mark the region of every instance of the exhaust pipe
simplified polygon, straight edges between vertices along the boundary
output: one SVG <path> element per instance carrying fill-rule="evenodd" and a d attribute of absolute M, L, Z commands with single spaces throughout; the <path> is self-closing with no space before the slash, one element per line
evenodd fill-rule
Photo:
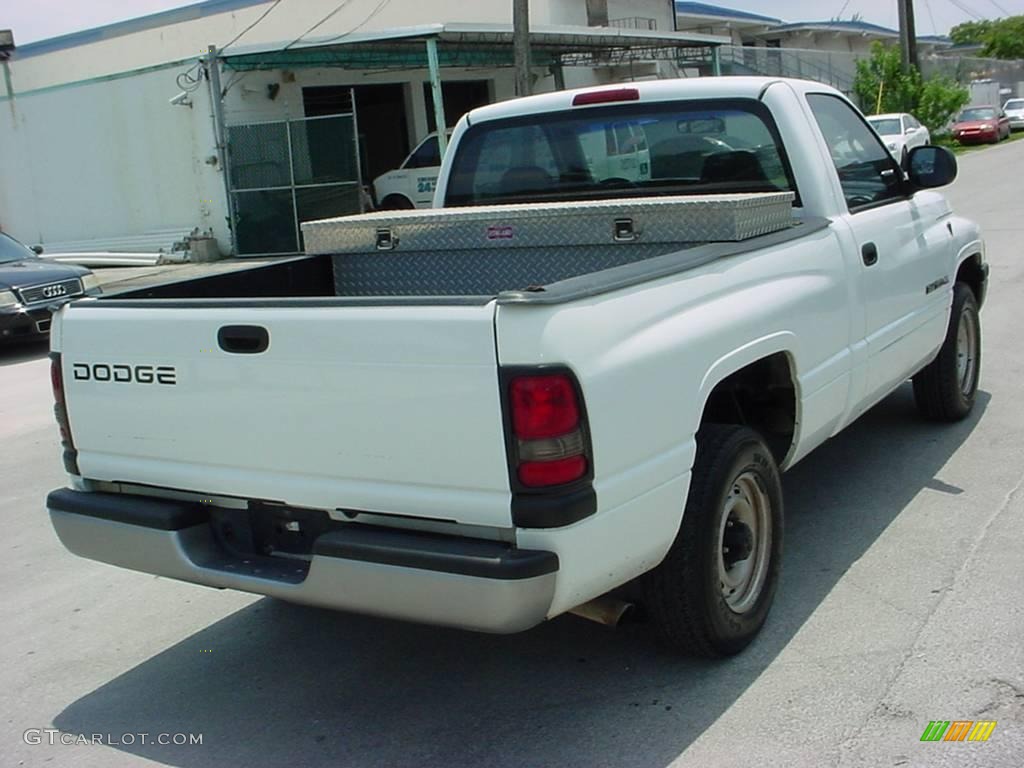
<path fill-rule="evenodd" d="M 578 606 L 570 610 L 569 613 L 607 626 L 614 627 L 618 625 L 626 615 L 632 611 L 634 604 L 608 595 L 602 595 Z"/>

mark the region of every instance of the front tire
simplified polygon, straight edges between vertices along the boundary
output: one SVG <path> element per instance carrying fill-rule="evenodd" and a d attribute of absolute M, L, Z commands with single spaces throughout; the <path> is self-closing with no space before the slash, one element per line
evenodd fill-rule
<path fill-rule="evenodd" d="M 680 530 L 664 561 L 643 578 L 645 605 L 660 638 L 673 650 L 691 655 L 713 658 L 737 654 L 753 640 L 766 620 L 779 577 L 782 549 L 783 515 L 781 483 L 775 460 L 761 436 L 748 428 L 730 425 L 705 425 L 697 435 L 697 453 Z"/>
<path fill-rule="evenodd" d="M 950 320 L 945 339 L 936 358 L 912 378 L 916 405 L 923 416 L 934 421 L 952 422 L 964 419 L 973 408 L 980 375 L 981 357 L 981 329 L 977 303 L 972 290 L 966 284 L 957 282 L 955 286 Z"/>

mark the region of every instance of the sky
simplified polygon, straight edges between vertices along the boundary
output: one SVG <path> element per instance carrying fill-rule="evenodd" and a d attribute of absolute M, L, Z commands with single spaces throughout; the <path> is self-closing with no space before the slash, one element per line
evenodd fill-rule
<path fill-rule="evenodd" d="M 22 44 L 190 4 L 179 0 L 1 0 L 0 5 L 0 29 L 13 28 L 16 43 Z M 791 21 L 823 20 L 837 16 L 847 19 L 859 13 L 864 20 L 893 28 L 897 25 L 897 0 L 739 0 L 703 0 L 712 4 L 759 13 Z M 996 18 L 1007 15 L 1024 14 L 1024 0 L 915 0 L 915 5 L 918 34 L 945 34 L 953 25 L 976 18 Z M 299 5 L 303 0 L 287 0 Z"/>

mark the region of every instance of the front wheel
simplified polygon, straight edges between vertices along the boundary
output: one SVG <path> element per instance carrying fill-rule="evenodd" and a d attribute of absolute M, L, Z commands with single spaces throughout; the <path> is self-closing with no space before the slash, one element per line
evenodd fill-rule
<path fill-rule="evenodd" d="M 781 482 L 775 460 L 761 437 L 749 428 L 730 425 L 705 425 L 697 435 L 697 453 L 680 530 L 664 561 L 644 577 L 644 602 L 660 638 L 673 650 L 704 657 L 722 657 L 740 652 L 754 639 L 766 620 L 779 577 L 782 548 L 783 518 Z"/>
<path fill-rule="evenodd" d="M 980 375 L 981 357 L 981 327 L 977 304 L 972 290 L 965 283 L 955 283 L 952 309 L 945 339 L 936 358 L 913 377 L 913 387 L 916 405 L 923 416 L 931 420 L 951 422 L 965 418 L 973 408 Z"/>

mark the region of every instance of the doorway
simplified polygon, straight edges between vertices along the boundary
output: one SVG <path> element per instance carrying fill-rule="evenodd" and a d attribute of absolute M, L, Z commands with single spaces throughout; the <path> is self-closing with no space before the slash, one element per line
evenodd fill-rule
<path fill-rule="evenodd" d="M 491 88 L 491 81 L 485 80 L 472 80 L 470 81 L 448 81 L 442 83 L 442 90 L 445 114 L 445 118 L 448 123 L 448 127 L 453 127 L 465 113 L 477 107 L 492 103 Z M 434 111 L 433 93 L 429 83 L 424 83 L 423 87 L 426 106 L 426 114 L 429 132 L 433 132 L 437 129 Z"/>
<path fill-rule="evenodd" d="M 405 88 L 401 83 L 348 86 L 320 86 L 303 88 L 304 113 L 308 117 L 341 114 L 351 111 L 354 102 L 359 135 L 360 167 L 363 185 L 368 185 L 379 175 L 398 167 L 409 151 Z"/>

